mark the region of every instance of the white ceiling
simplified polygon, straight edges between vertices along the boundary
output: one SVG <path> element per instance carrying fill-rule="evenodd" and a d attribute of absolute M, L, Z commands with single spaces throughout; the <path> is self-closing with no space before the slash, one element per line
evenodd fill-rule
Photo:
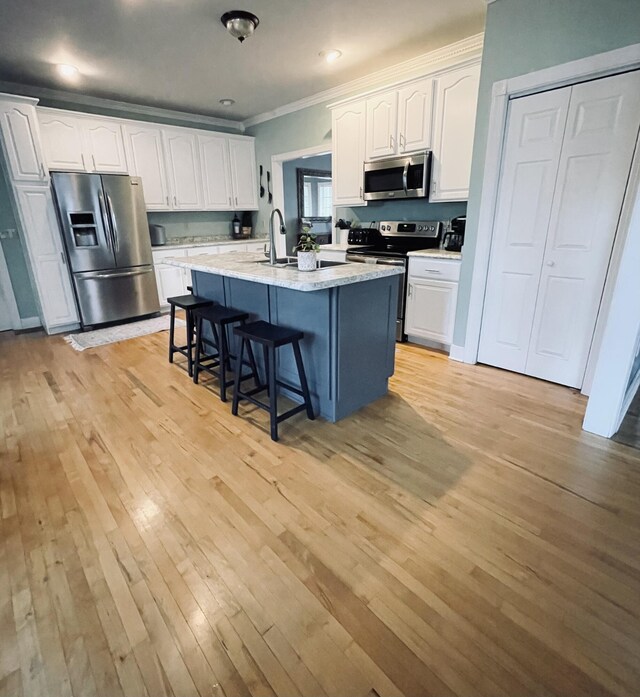
<path fill-rule="evenodd" d="M 0 0 L 0 80 L 40 87 L 78 91 L 85 95 L 226 118 L 244 119 L 354 79 L 483 31 L 486 8 L 485 0 L 254 0 L 239 2 L 209 0 Z M 261 21 L 256 33 L 242 44 L 228 35 L 219 17 L 230 8 L 253 11 Z M 83 74 L 74 85 L 65 82 L 52 67 L 57 63 L 75 64 Z M 317 57 L 320 51 L 330 48 L 340 49 L 344 57 L 330 66 Z M 217 101 L 226 96 L 236 100 L 234 107 L 224 108 Z"/>

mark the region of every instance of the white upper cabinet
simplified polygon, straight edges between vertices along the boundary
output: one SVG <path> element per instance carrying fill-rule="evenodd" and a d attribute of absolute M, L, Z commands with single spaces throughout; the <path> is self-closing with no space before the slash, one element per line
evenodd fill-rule
<path fill-rule="evenodd" d="M 40 137 L 35 107 L 32 103 L 18 101 L 0 100 L 0 127 L 7 154 L 11 177 L 15 181 L 38 182 L 46 182 L 48 178 L 40 145 Z"/>
<path fill-rule="evenodd" d="M 202 181 L 204 201 L 204 208 L 210 210 L 229 210 L 233 208 L 229 158 L 228 139 L 223 136 L 213 134 L 205 135 L 200 134 L 198 138 L 202 173 Z"/>
<path fill-rule="evenodd" d="M 121 124 L 114 120 L 97 118 L 89 118 L 56 110 L 38 109 L 38 115 L 45 159 L 50 170 L 116 173 L 127 173 L 127 169 Z"/>
<path fill-rule="evenodd" d="M 82 123 L 85 147 L 85 158 L 88 166 L 88 170 L 103 173 L 128 173 L 128 168 L 125 153 L 122 124 L 114 120 L 100 119 L 82 119 Z"/>
<path fill-rule="evenodd" d="M 46 186 L 25 184 L 16 184 L 16 189 L 20 215 L 25 233 L 28 253 L 37 285 L 41 311 L 41 319 L 47 332 L 51 333 L 55 328 L 76 323 L 78 318 L 73 292 L 50 189 Z"/>
<path fill-rule="evenodd" d="M 427 149 L 431 147 L 433 99 L 433 78 L 424 78 L 410 83 L 400 88 L 387 91 L 368 98 L 366 104 L 366 160 Z"/>
<path fill-rule="evenodd" d="M 44 112 L 39 110 L 38 115 L 44 155 L 49 170 L 80 171 L 86 171 L 87 167 L 84 154 L 84 146 L 80 119 L 55 112 Z"/>
<path fill-rule="evenodd" d="M 258 209 L 257 183 L 255 155 L 255 144 L 253 139 L 245 138 L 240 139 L 231 137 L 228 139 L 229 145 L 229 156 L 231 171 L 231 178 L 233 193 L 233 201 L 234 209 L 243 210 Z"/>
<path fill-rule="evenodd" d="M 170 210 L 171 206 L 166 174 L 165 160 L 162 139 L 162 129 L 156 126 L 148 125 L 138 125 L 125 124 L 125 144 L 131 174 L 141 177 L 147 210 Z"/>
<path fill-rule="evenodd" d="M 363 198 L 363 165 L 365 158 L 365 149 L 366 100 L 360 100 L 332 110 L 332 164 L 333 206 L 350 205 L 367 205 Z"/>
<path fill-rule="evenodd" d="M 402 154 L 431 148 L 432 142 L 433 98 L 434 82 L 432 78 L 424 78 L 413 82 L 398 90 L 398 125 L 397 152 Z"/>
<path fill-rule="evenodd" d="M 367 99 L 366 106 L 366 159 L 392 155 L 396 154 L 398 146 L 397 128 L 398 124 L 398 90 L 392 90 Z"/>
<path fill-rule="evenodd" d="M 468 196 L 480 71 L 480 64 L 449 71 L 436 79 L 435 100 L 435 115 L 432 180 L 430 201 L 446 201 L 468 200 Z"/>
<path fill-rule="evenodd" d="M 181 129 L 164 129 L 164 137 L 167 159 L 167 169 L 173 209 L 180 210 L 198 210 L 203 208 L 203 199 L 201 181 L 200 161 L 197 136 L 191 132 Z"/>

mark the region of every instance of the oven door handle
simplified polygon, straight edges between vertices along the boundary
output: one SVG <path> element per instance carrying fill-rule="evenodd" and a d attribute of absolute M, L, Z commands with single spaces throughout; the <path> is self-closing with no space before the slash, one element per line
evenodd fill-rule
<path fill-rule="evenodd" d="M 407 195 L 408 185 L 408 177 L 409 163 L 410 163 L 409 159 L 407 159 L 404 166 L 402 178 L 403 182 L 403 187 L 405 195 Z"/>
<path fill-rule="evenodd" d="M 405 262 L 402 260 L 393 260 L 383 259 L 379 259 L 378 258 L 377 263 L 382 265 L 397 266 L 405 266 Z"/>

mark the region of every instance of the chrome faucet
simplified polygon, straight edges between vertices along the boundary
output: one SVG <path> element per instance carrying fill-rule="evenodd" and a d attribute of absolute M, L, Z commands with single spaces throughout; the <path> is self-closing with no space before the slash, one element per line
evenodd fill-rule
<path fill-rule="evenodd" d="M 274 216 L 277 214 L 280 220 L 280 233 L 284 235 L 286 233 L 286 229 L 282 213 L 279 208 L 274 208 L 270 215 L 269 234 L 269 261 L 270 265 L 275 265 L 277 260 L 275 245 L 274 222 Z"/>

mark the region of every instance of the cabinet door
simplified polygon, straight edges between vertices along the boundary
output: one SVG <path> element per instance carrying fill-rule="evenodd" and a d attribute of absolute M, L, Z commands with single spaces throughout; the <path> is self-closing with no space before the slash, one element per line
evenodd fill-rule
<path fill-rule="evenodd" d="M 51 194 L 48 187 L 19 184 L 16 188 L 19 207 L 28 252 L 36 283 L 42 314 L 41 318 L 46 329 L 49 334 L 54 327 L 76 323 L 78 319 L 69 271 L 67 266 Z"/>
<path fill-rule="evenodd" d="M 266 240 L 259 242 L 253 242 L 247 243 L 246 247 L 246 251 L 254 253 L 260 253 L 264 252 L 264 247 L 266 243 Z"/>
<path fill-rule="evenodd" d="M 228 140 L 225 136 L 207 135 L 198 135 L 202 174 L 204 208 L 208 210 L 229 210 L 233 209 L 229 157 Z"/>
<path fill-rule="evenodd" d="M 1 130 L 8 157 L 8 162 L 13 181 L 46 182 L 48 177 L 40 145 L 40 137 L 35 108 L 32 104 L 8 101 L 0 102 L 0 116 Z"/>
<path fill-rule="evenodd" d="M 165 159 L 163 150 L 161 129 L 148 126 L 139 126 L 125 125 L 125 145 L 127 149 L 127 156 L 131 173 L 142 178 L 145 202 L 148 210 L 170 210 L 171 208 L 166 176 Z"/>
<path fill-rule="evenodd" d="M 332 168 L 333 190 L 333 206 L 350 205 L 366 205 L 363 199 L 363 167 L 365 156 L 365 139 L 366 105 L 365 101 L 360 101 L 332 110 L 332 135 L 333 147 Z"/>
<path fill-rule="evenodd" d="M 121 123 L 104 119 L 85 119 L 82 123 L 85 140 L 87 157 L 91 160 L 87 164 L 93 171 L 103 173 L 128 173 L 124 144 L 123 129 Z"/>
<path fill-rule="evenodd" d="M 468 196 L 480 72 L 480 65 L 468 67 L 452 71 L 436 79 L 434 148 L 431 201 L 467 200 Z"/>
<path fill-rule="evenodd" d="M 366 103 L 366 160 L 378 157 L 392 155 L 397 152 L 398 94 L 396 89 L 368 99 Z"/>
<path fill-rule="evenodd" d="M 410 276 L 408 286 L 407 309 L 405 331 L 409 336 L 415 336 L 439 342 L 445 344 L 451 344 L 453 337 L 458 284 L 454 282 L 413 280 Z"/>
<path fill-rule="evenodd" d="M 187 276 L 191 274 L 188 270 L 167 264 L 162 263 L 163 259 L 169 257 L 183 257 L 187 255 L 187 251 L 183 249 L 177 250 L 165 250 L 153 252 L 153 260 L 160 305 L 167 306 L 167 298 L 186 294 Z"/>
<path fill-rule="evenodd" d="M 233 202 L 235 210 L 249 210 L 258 208 L 257 185 L 255 153 L 255 145 L 253 139 L 239 139 L 229 138 L 229 151 L 231 175 L 233 194 Z"/>
<path fill-rule="evenodd" d="M 173 210 L 201 210 L 203 207 L 201 187 L 201 176 L 197 137 L 192 133 L 182 130 L 173 130 L 165 129 L 164 136 L 167 158 L 167 165 Z"/>
<path fill-rule="evenodd" d="M 433 92 L 434 88 L 433 79 L 425 78 L 414 82 L 399 90 L 398 99 L 398 153 L 406 153 L 430 148 L 432 143 Z"/>
<path fill-rule="evenodd" d="M 234 252 L 244 252 L 248 250 L 246 244 L 241 244 L 235 243 L 237 244 L 227 244 L 217 245 L 217 249 L 219 254 Z"/>
<path fill-rule="evenodd" d="M 47 165 L 50 170 L 75 171 L 87 171 L 91 167 L 86 161 L 83 149 L 82 126 L 82 121 L 75 117 L 67 115 L 40 111 L 38 114 L 43 151 Z"/>

